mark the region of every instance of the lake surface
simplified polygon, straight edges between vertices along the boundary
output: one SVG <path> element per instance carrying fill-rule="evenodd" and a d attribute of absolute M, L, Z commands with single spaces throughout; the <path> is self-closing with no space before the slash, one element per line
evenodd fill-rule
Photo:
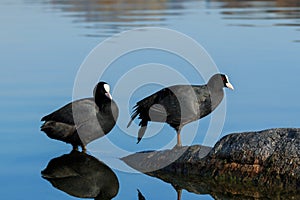
<path fill-rule="evenodd" d="M 225 121 L 220 133 L 213 137 L 205 134 L 209 128 L 211 117 L 187 125 L 182 132 L 183 145 L 203 144 L 212 146 L 221 137 L 230 133 L 279 127 L 299 127 L 300 97 L 299 87 L 300 83 L 300 4 L 298 0 L 239 1 L 153 1 L 103 1 L 41 0 L 37 1 L 27 0 L 4 0 L 0 2 L 1 20 L 1 71 L 0 75 L 1 101 L 1 153 L 0 178 L 1 185 L 0 194 L 2 199 L 78 199 L 55 188 L 46 180 L 41 177 L 41 171 L 45 169 L 51 159 L 67 154 L 71 151 L 71 146 L 48 138 L 40 129 L 40 118 L 72 100 L 74 85 L 80 67 L 91 51 L 100 43 L 114 35 L 137 28 L 156 27 L 171 29 L 189 37 L 201 45 L 209 54 L 220 71 L 227 74 L 235 87 L 234 91 L 226 90 L 226 101 L 222 107 L 226 109 Z M 138 199 L 138 188 L 146 199 L 177 199 L 176 187 L 162 180 L 138 173 L 126 167 L 118 158 L 139 151 L 171 148 L 175 143 L 175 131 L 169 127 L 151 123 L 146 138 L 136 145 L 137 124 L 126 130 L 129 115 L 135 102 L 162 87 L 160 84 L 151 83 L 140 86 L 136 84 L 136 89 L 128 99 L 128 90 L 119 88 L 118 79 L 136 66 L 144 66 L 151 68 L 151 62 L 155 66 L 167 66 L 184 74 L 192 84 L 204 84 L 205 78 L 198 78 L 193 71 L 189 71 L 190 63 L 176 55 L 169 52 L 150 49 L 145 49 L 121 56 L 113 62 L 101 78 L 111 84 L 112 94 L 120 106 L 121 114 L 117 125 L 107 137 L 99 139 L 88 145 L 88 154 L 103 162 L 113 170 L 119 182 L 118 195 L 113 199 Z M 201 194 L 192 190 L 184 189 L 180 199 L 215 199 L 211 193 Z M 163 71 L 155 70 L 153 75 L 145 73 L 135 77 L 146 80 L 156 77 L 176 81 L 176 76 Z M 91 95 L 93 88 L 88 87 L 82 97 Z M 151 38 L 155 41 L 163 41 L 168 38 Z M 87 83 L 96 84 L 87 78 Z M 116 50 L 123 47 L 116 45 Z"/>

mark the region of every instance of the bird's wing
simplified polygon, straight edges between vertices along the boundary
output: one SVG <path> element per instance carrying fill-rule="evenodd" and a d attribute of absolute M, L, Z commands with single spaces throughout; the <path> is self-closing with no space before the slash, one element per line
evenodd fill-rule
<path fill-rule="evenodd" d="M 168 114 L 166 109 L 165 106 L 159 103 L 155 104 L 153 104 L 149 109 L 149 114 L 148 114 L 151 121 L 161 122 L 165 122 L 167 118 Z"/>
<path fill-rule="evenodd" d="M 60 122 L 68 124 L 74 125 L 74 123 L 72 111 L 72 104 L 70 103 L 66 105 L 50 114 L 45 116 L 40 120 L 43 121 L 53 121 Z"/>
<path fill-rule="evenodd" d="M 182 120 L 190 120 L 188 119 L 195 111 L 195 105 L 190 105 L 191 99 L 195 102 L 197 102 L 197 99 L 192 97 L 193 91 L 191 86 L 187 85 L 175 85 L 161 90 L 143 99 L 136 104 L 133 114 L 132 114 L 130 124 L 134 118 L 136 118 L 138 115 L 141 120 L 140 125 L 142 125 L 144 121 L 151 121 L 164 122 L 166 121 L 171 124 L 180 124 Z M 196 105 L 197 110 L 199 105 Z"/>
<path fill-rule="evenodd" d="M 169 96 L 162 100 L 163 103 L 167 109 L 168 116 L 168 123 L 176 125 L 177 124 L 185 124 L 194 121 L 207 115 L 211 112 L 211 107 L 210 94 L 208 89 L 206 85 L 178 85 L 170 87 L 175 96 Z"/>
<path fill-rule="evenodd" d="M 150 107 L 154 105 L 156 101 L 156 99 L 160 96 L 157 94 L 161 91 L 158 92 L 153 94 L 143 99 L 136 103 L 136 105 L 132 108 L 134 109 L 132 113 L 131 118 L 127 126 L 128 127 L 129 127 L 134 119 L 139 115 L 139 119 L 141 119 L 140 126 L 144 125 L 147 122 L 145 121 L 150 121 L 149 115 L 148 114 Z"/>
<path fill-rule="evenodd" d="M 60 122 L 73 125 L 77 124 L 81 124 L 83 123 L 91 117 L 94 116 L 96 117 L 96 111 L 95 107 L 96 105 L 93 99 L 94 98 L 88 98 L 84 99 L 78 100 L 68 104 L 48 115 L 43 117 L 40 121 L 53 121 Z"/>
<path fill-rule="evenodd" d="M 191 121 L 195 120 L 195 118 L 197 118 L 199 111 L 197 97 L 197 95 L 193 89 L 193 86 L 187 85 L 174 85 L 176 86 L 171 86 L 170 89 L 172 91 L 172 95 L 169 95 L 162 99 L 162 103 L 167 110 L 167 112 L 166 110 L 168 116 L 167 123 L 175 125 L 184 124 Z"/>
<path fill-rule="evenodd" d="M 211 97 L 209 90 L 206 85 L 202 85 L 204 86 L 194 86 L 195 93 L 197 94 L 197 99 L 201 118 L 204 117 L 212 112 L 212 108 Z"/>

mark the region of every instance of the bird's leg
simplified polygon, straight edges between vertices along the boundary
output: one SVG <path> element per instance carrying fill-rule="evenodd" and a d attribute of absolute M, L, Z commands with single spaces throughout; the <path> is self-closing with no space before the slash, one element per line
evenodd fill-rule
<path fill-rule="evenodd" d="M 177 133 L 177 143 L 175 147 L 182 147 L 181 138 L 180 136 L 181 128 L 178 128 Z"/>
<path fill-rule="evenodd" d="M 86 149 L 85 145 L 82 144 L 81 146 L 83 154 L 84 153 L 86 153 Z"/>
<path fill-rule="evenodd" d="M 173 184 L 172 185 L 175 190 L 177 194 L 177 200 L 181 200 L 182 192 L 182 187 L 181 189 L 178 185 L 174 184 L 176 185 Z"/>
<path fill-rule="evenodd" d="M 182 193 L 182 189 L 178 189 L 176 190 L 177 194 L 177 200 L 181 200 Z"/>
<path fill-rule="evenodd" d="M 73 144 L 72 143 L 73 149 L 74 151 L 78 151 L 78 146 Z"/>
<path fill-rule="evenodd" d="M 182 146 L 180 134 L 181 133 L 177 132 L 177 142 L 176 146 L 181 147 Z"/>

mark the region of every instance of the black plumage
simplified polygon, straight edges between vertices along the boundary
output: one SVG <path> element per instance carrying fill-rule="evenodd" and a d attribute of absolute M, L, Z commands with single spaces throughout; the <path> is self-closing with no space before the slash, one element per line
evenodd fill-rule
<path fill-rule="evenodd" d="M 177 134 L 177 146 L 181 146 L 180 132 L 183 126 L 193 121 L 203 118 L 212 112 L 222 101 L 224 94 L 223 88 L 226 87 L 232 89 L 234 88 L 230 83 L 227 76 L 223 74 L 216 74 L 211 77 L 206 85 L 176 85 L 165 88 L 147 97 L 136 103 L 129 123 L 128 124 L 127 128 L 138 115 L 140 120 L 139 124 L 140 128 L 138 134 L 138 139 L 137 143 L 139 143 L 145 133 L 149 121 L 164 122 L 168 124 L 176 130 Z"/>
<path fill-rule="evenodd" d="M 94 97 L 77 100 L 68 104 L 48 115 L 43 117 L 41 120 L 46 122 L 41 126 L 41 130 L 45 132 L 48 137 L 68 143 L 72 144 L 73 148 L 76 149 L 80 145 L 84 151 L 86 145 L 90 142 L 110 132 L 116 123 L 118 115 L 118 108 L 117 104 L 113 101 L 111 96 L 109 92 L 109 85 L 104 82 L 99 82 L 96 86 L 94 90 Z"/>
<path fill-rule="evenodd" d="M 137 189 L 138 193 L 138 200 L 146 200 L 142 193 L 141 193 L 139 189 Z"/>

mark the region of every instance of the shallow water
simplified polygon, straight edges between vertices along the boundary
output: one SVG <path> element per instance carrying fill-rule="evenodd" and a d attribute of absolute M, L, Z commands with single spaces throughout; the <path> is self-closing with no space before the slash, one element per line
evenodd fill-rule
<path fill-rule="evenodd" d="M 229 133 L 278 127 L 299 127 L 298 117 L 300 108 L 299 104 L 300 94 L 298 88 L 300 81 L 298 77 L 300 70 L 300 5 L 298 0 L 280 1 L 164 1 L 101 1 L 43 0 L 38 1 L 20 0 L 5 0 L 0 2 L 1 18 L 1 66 L 0 81 L 2 142 L 0 155 L 2 159 L 0 167 L 1 196 L 5 199 L 77 199 L 53 187 L 50 183 L 41 177 L 41 173 L 51 159 L 71 152 L 71 146 L 48 138 L 39 130 L 41 117 L 72 100 L 73 85 L 80 66 L 91 50 L 98 44 L 114 34 L 135 28 L 156 26 L 176 30 L 192 38 L 204 47 L 216 64 L 219 70 L 227 74 L 235 87 L 235 91 L 226 90 L 226 117 L 221 134 L 211 140 L 209 145 L 213 145 L 217 139 Z M 123 56 L 113 63 L 104 77 L 107 82 L 111 83 L 113 95 L 125 114 L 121 114 L 117 127 L 105 138 L 100 139 L 88 145 L 88 153 L 112 168 L 119 181 L 120 186 L 117 196 L 113 199 L 137 199 L 137 188 L 148 199 L 177 199 L 177 194 L 172 185 L 156 178 L 136 173 L 127 173 L 128 169 L 118 158 L 133 152 L 166 148 L 172 139 L 170 146 L 174 144 L 175 133 L 171 128 L 153 123 L 147 132 L 148 137 L 136 146 L 137 125 L 124 132 L 131 106 L 138 100 L 162 86 L 157 84 L 144 85 L 136 90 L 128 101 L 126 89 L 118 92 L 118 77 L 135 66 L 151 63 L 158 63 L 185 71 L 193 84 L 202 84 L 205 80 L 192 76 L 194 71 L 188 71 L 189 63 L 182 59 L 166 52 L 145 50 Z M 182 136 L 183 144 L 203 144 L 211 117 L 207 117 L 198 123 L 193 123 L 184 127 Z M 211 194 L 200 194 L 191 190 L 182 190 L 182 199 L 213 199 Z M 169 74 L 157 73 L 157 77 L 168 78 Z M 191 140 L 191 133 L 194 129 L 198 130 L 196 136 Z M 110 149 L 107 140 L 119 149 Z M 87 88 L 85 95 L 92 94 L 92 88 Z M 157 135 L 152 133 L 163 128 Z M 153 78 L 149 75 L 145 74 L 145 78 Z"/>

